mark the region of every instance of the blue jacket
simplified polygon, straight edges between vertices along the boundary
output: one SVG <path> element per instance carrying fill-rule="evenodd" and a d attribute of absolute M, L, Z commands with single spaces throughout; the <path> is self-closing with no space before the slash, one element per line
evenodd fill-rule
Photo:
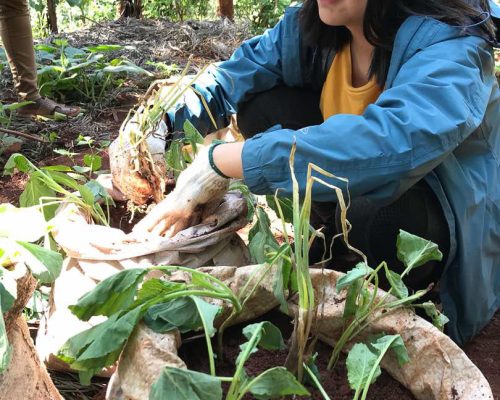
<path fill-rule="evenodd" d="M 298 180 L 304 185 L 308 162 L 313 162 L 325 170 L 349 179 L 349 188 L 352 196 L 364 196 L 381 205 L 390 203 L 423 177 L 438 196 L 449 225 L 451 249 L 441 280 L 441 295 L 445 314 L 450 318 L 449 335 L 460 344 L 466 342 L 484 326 L 500 305 L 500 91 L 494 75 L 494 61 L 491 45 L 480 37 L 465 34 L 461 28 L 450 26 L 430 18 L 412 16 L 406 20 L 397 33 L 385 88 L 376 103 L 369 105 L 363 115 L 334 115 L 321 124 L 296 131 L 284 129 L 247 140 L 243 149 L 244 180 L 252 192 L 258 194 L 272 194 L 279 188 L 282 194 L 291 194 L 292 186 L 288 164 L 292 143 L 297 142 L 295 166 Z M 252 94 L 268 90 L 278 85 L 301 87 L 317 86 L 326 74 L 314 65 L 318 58 L 315 50 L 301 44 L 298 22 L 298 8 L 290 8 L 277 26 L 262 35 L 244 42 L 231 58 L 205 74 L 195 86 L 207 101 L 219 127 L 225 126 L 230 115 L 237 112 L 238 105 Z M 196 95 L 191 94 L 168 113 L 175 129 L 180 129 L 187 117 L 204 133 L 214 130 L 202 104 Z M 314 186 L 313 199 L 319 201 L 336 201 L 335 192 L 319 184 Z"/>

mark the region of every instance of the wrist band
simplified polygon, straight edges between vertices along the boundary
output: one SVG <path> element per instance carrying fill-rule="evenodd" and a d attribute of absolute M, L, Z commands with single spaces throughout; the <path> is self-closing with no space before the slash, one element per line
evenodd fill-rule
<path fill-rule="evenodd" d="M 231 178 L 224 174 L 215 164 L 213 158 L 213 152 L 215 148 L 219 145 L 226 143 L 224 142 L 219 142 L 212 144 L 209 149 L 208 154 L 209 163 L 212 169 L 220 176 L 227 179 L 231 179 Z"/>

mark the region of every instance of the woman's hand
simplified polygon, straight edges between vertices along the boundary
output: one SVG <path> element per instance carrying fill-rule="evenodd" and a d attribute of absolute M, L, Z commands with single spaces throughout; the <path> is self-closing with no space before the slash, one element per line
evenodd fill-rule
<path fill-rule="evenodd" d="M 172 237 L 178 232 L 194 224 L 202 206 L 206 204 L 221 200 L 229 187 L 229 179 L 218 174 L 212 167 L 209 160 L 209 148 L 205 148 L 199 152 L 192 164 L 180 174 L 174 190 L 162 201 L 155 206 L 148 215 L 141 220 L 133 229 L 134 233 L 143 234 L 147 232 L 168 237 Z M 239 154 L 235 150 L 235 144 L 241 149 L 242 144 L 236 143 L 218 145 L 213 152 L 213 161 L 226 176 L 237 175 L 238 165 L 241 171 L 241 150 Z"/>

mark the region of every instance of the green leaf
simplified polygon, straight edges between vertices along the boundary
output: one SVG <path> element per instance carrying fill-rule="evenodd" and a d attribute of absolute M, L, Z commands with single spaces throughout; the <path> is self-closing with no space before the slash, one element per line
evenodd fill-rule
<path fill-rule="evenodd" d="M 290 250 L 290 246 L 286 243 L 282 245 L 277 253 L 278 259 L 271 262 L 277 265 L 278 272 L 275 274 L 275 278 L 273 282 L 273 293 L 280 303 L 280 310 L 285 313 L 288 313 L 288 304 L 285 298 L 285 290 L 288 290 L 290 283 L 292 270 L 292 266 L 290 261 L 280 255 L 289 254 Z"/>
<path fill-rule="evenodd" d="M 177 177 L 179 172 L 184 170 L 187 166 L 187 165 L 182 154 L 182 143 L 174 140 L 171 144 L 165 155 L 165 157 L 168 167 L 174 171 Z"/>
<path fill-rule="evenodd" d="M 134 304 L 136 306 L 140 305 L 151 300 L 156 297 L 162 296 L 182 290 L 186 289 L 186 284 L 161 280 L 156 278 L 148 280 L 144 282 L 137 294 L 137 298 Z"/>
<path fill-rule="evenodd" d="M 58 357 L 70 364 L 70 367 L 79 371 L 97 371 L 105 367 L 113 364 L 118 358 L 124 346 L 143 314 L 142 307 L 138 307 L 128 312 L 123 312 L 115 314 L 105 321 L 97 325 L 70 338 L 62 347 L 59 352 Z"/>
<path fill-rule="evenodd" d="M 381 373 L 380 367 L 376 363 L 378 358 L 378 354 L 372 352 L 368 346 L 362 343 L 356 343 L 349 352 L 346 362 L 348 373 L 348 379 L 351 389 L 358 390 L 364 387 L 368 382 L 369 376 L 372 368 L 375 368 L 375 373 L 370 383 L 373 383 Z"/>
<path fill-rule="evenodd" d="M 222 392 L 221 382 L 215 377 L 199 372 L 171 367 L 165 367 L 157 381 L 151 387 L 149 396 L 149 400 L 222 400 L 223 393 Z"/>
<path fill-rule="evenodd" d="M 5 326 L 5 323 L 3 318 L 2 309 L 0 309 L 0 374 L 6 371 L 10 362 L 12 354 L 12 349 L 9 344 Z"/>
<path fill-rule="evenodd" d="M 359 262 L 354 268 L 349 271 L 337 281 L 336 286 L 336 290 L 338 294 L 341 290 L 350 285 L 354 282 L 364 277 L 373 271 L 370 267 L 363 262 Z"/>
<path fill-rule="evenodd" d="M 101 168 L 102 164 L 102 157 L 98 155 L 94 154 L 85 154 L 83 160 L 85 165 L 91 168 L 92 171 L 97 171 Z"/>
<path fill-rule="evenodd" d="M 256 211 L 257 221 L 251 229 L 250 229 L 248 237 L 249 243 L 248 248 L 253 261 L 259 264 L 262 264 L 266 262 L 267 254 L 270 250 L 278 250 L 279 246 L 270 228 L 270 220 L 266 213 L 262 207 L 257 207 Z"/>
<path fill-rule="evenodd" d="M 92 193 L 96 202 L 103 200 L 104 204 L 111 205 L 115 205 L 114 201 L 105 188 L 98 182 L 94 180 L 91 180 L 84 185 L 84 186 L 88 188 Z"/>
<path fill-rule="evenodd" d="M 4 313 L 10 310 L 14 303 L 16 299 L 17 295 L 17 285 L 15 279 L 11 277 L 10 271 L 3 269 L 0 265 L 0 310 Z M 0 313 L 0 319 L 1 317 L 1 311 Z"/>
<path fill-rule="evenodd" d="M 19 198 L 19 202 L 22 207 L 38 206 L 52 200 L 47 200 L 44 198 L 52 198 L 56 197 L 56 192 L 45 184 L 45 177 L 43 173 L 39 171 L 34 171 L 31 176 Z M 43 213 L 46 220 L 49 220 L 54 217 L 58 204 L 48 205 L 43 207 Z"/>
<path fill-rule="evenodd" d="M 62 255 L 56 252 L 31 243 L 20 241 L 16 241 L 22 251 L 22 256 L 27 266 L 35 277 L 42 283 L 50 283 L 54 282 L 61 272 L 63 260 Z"/>
<path fill-rule="evenodd" d="M 370 341 L 370 345 L 377 351 L 379 356 L 386 354 L 387 350 L 392 349 L 395 354 L 399 364 L 401 366 L 409 362 L 409 357 L 405 346 L 401 337 L 398 333 L 397 335 L 385 335 L 377 337 L 374 340 Z"/>
<path fill-rule="evenodd" d="M 289 223 L 293 223 L 293 204 L 292 199 L 278 196 L 277 198 L 282 211 L 285 222 Z M 276 214 L 278 217 L 280 214 L 276 202 L 276 197 L 272 195 L 266 195 L 266 201 L 268 205 Z"/>
<path fill-rule="evenodd" d="M 77 304 L 68 306 L 72 313 L 82 320 L 86 321 L 93 316 L 100 315 L 110 316 L 116 312 L 124 310 L 133 303 L 139 285 L 147 272 L 147 269 L 135 268 L 121 271 L 100 282 L 97 286 L 78 300 Z"/>
<path fill-rule="evenodd" d="M 94 46 L 88 47 L 85 49 L 93 53 L 98 52 L 107 52 L 120 50 L 124 47 L 120 45 L 96 45 L 98 46 Z"/>
<path fill-rule="evenodd" d="M 86 186 L 82 185 L 78 185 L 78 190 L 80 193 L 84 202 L 88 205 L 93 206 L 95 202 L 95 200 L 94 193 Z"/>
<path fill-rule="evenodd" d="M 7 161 L 4 167 L 4 171 L 3 175 L 10 175 L 14 174 L 15 170 L 26 173 L 34 171 L 35 169 L 34 165 L 23 155 L 19 153 L 13 153 Z"/>
<path fill-rule="evenodd" d="M 285 348 L 285 346 L 281 332 L 275 325 L 268 321 L 263 321 L 263 322 L 252 324 L 245 327 L 242 332 L 244 336 L 248 339 L 250 339 L 256 331 L 260 331 L 260 337 L 257 343 L 257 346 L 268 350 L 281 350 Z"/>
<path fill-rule="evenodd" d="M 432 320 L 433 325 L 437 327 L 439 330 L 443 331 L 444 329 L 444 325 L 449 322 L 449 320 L 447 316 L 443 314 L 436 308 L 435 304 L 430 301 L 423 303 L 420 305 L 424 310 L 427 316 L 429 316 Z"/>
<path fill-rule="evenodd" d="M 292 395 L 309 396 L 310 394 L 308 390 L 288 371 L 283 367 L 275 367 L 265 371 L 251 381 L 247 387 L 249 387 L 249 391 L 259 400 L 280 398 L 283 396 Z"/>
<path fill-rule="evenodd" d="M 386 269 L 386 276 L 393 290 L 394 295 L 400 299 L 406 298 L 409 294 L 408 289 L 402 280 L 401 276 L 397 273 L 393 271 Z"/>
<path fill-rule="evenodd" d="M 214 322 L 216 317 L 221 311 L 221 307 L 207 302 L 199 297 L 192 296 L 191 298 L 193 299 L 196 305 L 205 330 L 210 337 L 214 337 L 216 330 L 214 326 Z"/>
<path fill-rule="evenodd" d="M 357 302 L 358 294 L 361 289 L 363 285 L 363 281 L 361 279 L 357 279 L 348 287 L 347 292 L 343 315 L 343 319 L 346 320 L 350 318 L 355 315 L 358 310 L 358 306 Z"/>
<path fill-rule="evenodd" d="M 220 310 L 220 307 L 211 304 L 199 298 L 190 296 L 188 297 L 180 297 L 170 301 L 157 304 L 150 307 L 144 317 L 145 323 L 153 330 L 160 333 L 164 333 L 176 328 L 182 333 L 201 329 L 204 325 L 199 313 L 203 313 L 208 329 L 208 334 L 212 337 L 215 333 L 215 329 L 213 323 L 216 316 Z"/>
<path fill-rule="evenodd" d="M 125 63 L 125 62 L 121 64 L 116 66 L 109 65 L 105 67 L 102 71 L 106 73 L 110 73 L 114 74 L 118 73 L 137 74 L 142 74 L 150 76 L 154 75 L 150 72 L 138 66 L 131 63 Z"/>
<path fill-rule="evenodd" d="M 189 120 L 186 120 L 183 125 L 183 129 L 185 133 L 185 137 L 187 141 L 192 147 L 195 154 L 197 153 L 197 144 L 203 144 L 204 142 L 204 138 Z"/>
<path fill-rule="evenodd" d="M 241 192 L 246 200 L 248 209 L 247 218 L 250 221 L 252 221 L 254 215 L 257 202 L 256 196 L 251 193 L 247 186 L 241 181 L 235 181 L 230 184 L 228 191 L 237 190 Z"/>
<path fill-rule="evenodd" d="M 397 239 L 397 258 L 410 270 L 426 263 L 429 261 L 434 260 L 438 261 L 442 260 L 443 255 L 436 244 L 429 240 L 424 239 L 409 233 L 401 229 Z"/>

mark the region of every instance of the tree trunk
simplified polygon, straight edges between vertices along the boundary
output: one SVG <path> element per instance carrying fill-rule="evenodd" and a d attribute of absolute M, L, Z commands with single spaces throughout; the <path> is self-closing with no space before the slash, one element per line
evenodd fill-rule
<path fill-rule="evenodd" d="M 47 0 L 47 19 L 48 27 L 51 33 L 56 34 L 58 33 L 57 15 L 56 12 L 56 0 Z"/>
<path fill-rule="evenodd" d="M 139 19 L 142 18 L 142 0 L 121 0 L 118 2 L 117 13 L 119 19 L 126 18 L 135 18 Z"/>
<path fill-rule="evenodd" d="M 222 18 L 227 18 L 231 20 L 235 19 L 234 18 L 234 11 L 233 0 L 218 0 L 217 14 Z"/>

